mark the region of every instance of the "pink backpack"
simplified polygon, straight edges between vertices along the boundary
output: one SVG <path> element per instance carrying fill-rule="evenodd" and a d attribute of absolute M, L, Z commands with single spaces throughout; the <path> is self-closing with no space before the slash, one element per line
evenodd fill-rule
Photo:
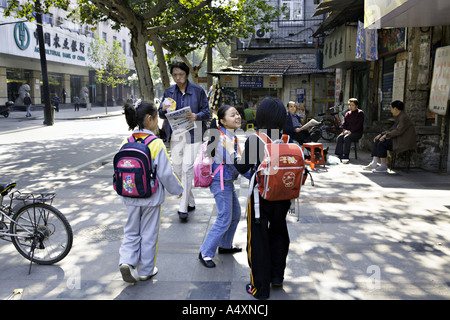
<path fill-rule="evenodd" d="M 213 159 L 207 155 L 207 150 L 208 142 L 204 142 L 201 146 L 200 154 L 196 159 L 193 166 L 194 178 L 194 187 L 209 187 L 211 184 L 214 176 L 220 171 L 221 190 L 225 189 L 223 188 L 223 164 L 219 165 L 213 173 L 212 170 Z"/>

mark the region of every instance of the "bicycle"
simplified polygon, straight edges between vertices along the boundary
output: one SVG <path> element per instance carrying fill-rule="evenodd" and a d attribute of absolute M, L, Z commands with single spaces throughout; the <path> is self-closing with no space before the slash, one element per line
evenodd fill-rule
<path fill-rule="evenodd" d="M 37 264 L 46 265 L 50 265 L 58 262 L 68 255 L 71 249 L 73 241 L 73 234 L 72 229 L 67 219 L 59 210 L 52 206 L 56 193 L 23 193 L 19 191 L 12 192 L 9 196 L 10 200 L 9 205 L 3 205 L 4 197 L 10 193 L 16 186 L 15 182 L 7 184 L 0 184 L 0 239 L 12 242 L 16 249 L 22 256 L 30 261 L 29 274 L 31 271 L 31 266 L 33 262 Z M 18 203 L 13 208 L 13 203 Z"/>
<path fill-rule="evenodd" d="M 326 113 L 321 113 L 317 115 L 322 116 L 328 114 L 328 116 L 324 118 L 321 122 L 321 136 L 324 140 L 331 141 L 338 135 L 342 132 L 342 122 L 339 116 L 340 112 L 339 110 L 340 106 L 335 106 L 328 109 Z"/>

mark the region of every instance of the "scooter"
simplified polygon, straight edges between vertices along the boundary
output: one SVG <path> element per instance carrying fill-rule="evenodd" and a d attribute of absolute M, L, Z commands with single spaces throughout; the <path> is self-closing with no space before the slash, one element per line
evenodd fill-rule
<path fill-rule="evenodd" d="M 15 103 L 11 101 L 7 101 L 5 104 L 5 106 L 0 106 L 0 115 L 3 115 L 6 119 L 9 115 L 10 111 L 10 106 L 11 108 L 14 104 Z"/>

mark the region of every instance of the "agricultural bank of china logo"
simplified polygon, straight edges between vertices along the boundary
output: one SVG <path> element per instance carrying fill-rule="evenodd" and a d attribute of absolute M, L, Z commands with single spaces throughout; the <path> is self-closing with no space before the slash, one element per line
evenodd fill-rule
<path fill-rule="evenodd" d="M 30 33 L 27 26 L 22 22 L 15 24 L 14 31 L 14 37 L 16 44 L 21 50 L 25 50 L 29 47 L 30 41 Z"/>

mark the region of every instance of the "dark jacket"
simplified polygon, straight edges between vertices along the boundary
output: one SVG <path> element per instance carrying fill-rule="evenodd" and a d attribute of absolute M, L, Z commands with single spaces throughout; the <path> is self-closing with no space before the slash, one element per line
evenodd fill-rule
<path fill-rule="evenodd" d="M 293 125 L 291 114 L 289 112 L 287 113 L 286 122 L 283 131 L 286 135 L 287 134 L 292 137 L 295 133 L 295 128 Z M 299 115 L 298 114 L 294 114 L 294 116 L 298 119 L 300 124 L 301 124 L 301 119 Z"/>
<path fill-rule="evenodd" d="M 343 124 L 343 129 L 351 131 L 353 133 L 358 133 L 363 134 L 364 114 L 363 110 L 359 109 L 354 110 L 356 111 L 349 111 L 345 114 Z"/>
<path fill-rule="evenodd" d="M 205 92 L 203 88 L 195 84 L 188 81 L 188 83 L 185 91 L 184 100 L 182 104 L 182 94 L 178 88 L 176 84 L 168 88 L 164 93 L 159 109 L 159 115 L 161 119 L 166 119 L 165 113 L 166 115 L 167 111 L 162 111 L 162 103 L 165 98 L 171 98 L 176 101 L 176 110 L 189 106 L 191 108 L 191 112 L 197 114 L 197 121 L 202 121 L 202 136 L 206 129 L 206 120 L 208 120 L 210 115 L 209 105 L 207 97 Z M 190 130 L 191 138 L 191 142 L 194 142 L 194 129 Z M 167 133 L 170 131 L 166 131 L 166 135 Z"/>
<path fill-rule="evenodd" d="M 389 138 L 393 140 L 393 152 L 401 152 L 409 150 L 416 150 L 416 136 L 414 124 L 405 112 L 401 111 L 395 118 L 394 124 L 392 128 L 382 133 L 382 134 L 386 134 L 386 138 Z"/>
<path fill-rule="evenodd" d="M 24 97 L 23 101 L 25 106 L 31 105 L 32 103 L 32 101 L 30 97 L 29 96 L 25 96 L 27 97 Z"/>

